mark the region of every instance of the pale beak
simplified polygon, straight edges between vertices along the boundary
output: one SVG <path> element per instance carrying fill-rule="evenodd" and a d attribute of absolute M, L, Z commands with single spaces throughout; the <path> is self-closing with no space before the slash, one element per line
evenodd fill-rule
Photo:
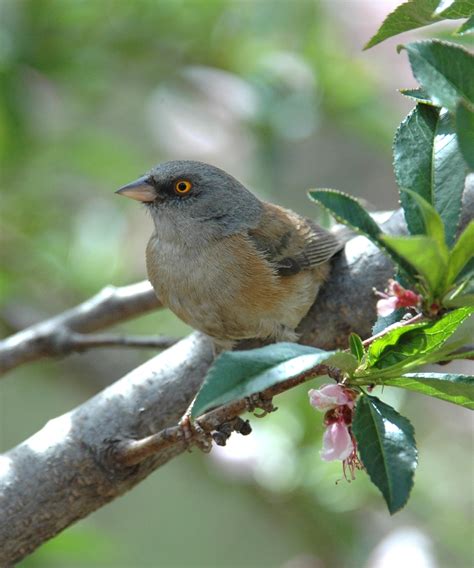
<path fill-rule="evenodd" d="M 154 201 L 157 197 L 157 191 L 150 182 L 149 176 L 143 176 L 119 189 L 115 193 L 143 202 L 149 202 Z"/>

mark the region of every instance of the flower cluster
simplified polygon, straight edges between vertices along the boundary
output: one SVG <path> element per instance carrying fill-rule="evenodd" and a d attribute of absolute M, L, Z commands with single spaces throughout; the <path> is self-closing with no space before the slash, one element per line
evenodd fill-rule
<path fill-rule="evenodd" d="M 324 421 L 326 428 L 323 438 L 323 448 L 320 453 L 322 459 L 326 461 L 343 460 L 344 474 L 348 468 L 353 480 L 355 469 L 361 469 L 361 465 L 357 455 L 357 447 L 355 439 L 351 431 L 352 418 L 357 392 L 351 389 L 338 384 L 323 385 L 320 389 L 312 389 L 308 392 L 310 403 L 315 409 L 325 412 Z"/>
<path fill-rule="evenodd" d="M 386 317 L 399 308 L 408 307 L 419 307 L 423 298 L 411 290 L 403 288 L 397 281 L 390 279 L 387 293 L 377 292 L 377 293 L 381 298 L 377 303 L 377 312 L 379 316 Z"/>

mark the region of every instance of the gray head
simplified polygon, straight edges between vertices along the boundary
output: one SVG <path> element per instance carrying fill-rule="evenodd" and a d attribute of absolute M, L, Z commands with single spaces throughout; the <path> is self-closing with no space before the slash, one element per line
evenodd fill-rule
<path fill-rule="evenodd" d="M 155 223 L 156 229 L 160 232 L 160 225 L 173 226 L 177 232 L 181 228 L 188 229 L 190 225 L 201 225 L 205 232 L 215 236 L 224 236 L 242 232 L 257 225 L 261 215 L 262 207 L 261 201 L 229 174 L 214 166 L 200 162 L 183 160 L 166 162 L 155 167 L 147 174 L 135 181 L 119 189 L 116 193 L 141 201 L 148 207 Z"/>

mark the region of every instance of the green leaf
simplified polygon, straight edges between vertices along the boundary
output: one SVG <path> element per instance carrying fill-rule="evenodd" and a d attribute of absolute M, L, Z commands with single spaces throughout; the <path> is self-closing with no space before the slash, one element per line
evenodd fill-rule
<path fill-rule="evenodd" d="M 325 362 L 325 364 L 338 369 L 351 375 L 355 370 L 358 366 L 359 362 L 357 358 L 353 355 L 347 352 L 339 351 L 329 357 Z"/>
<path fill-rule="evenodd" d="M 256 349 L 244 351 L 226 351 L 219 356 L 209 370 L 192 408 L 192 417 L 196 417 L 213 408 L 250 396 L 300 373 L 306 372 L 335 353 L 331 351 L 328 352 L 308 346 L 290 343 L 278 343 Z"/>
<path fill-rule="evenodd" d="M 435 12 L 436 16 L 443 18 L 450 19 L 459 19 L 471 16 L 474 12 L 474 0 L 442 0 L 440 4 Z"/>
<path fill-rule="evenodd" d="M 469 276 L 455 289 L 450 292 L 447 297 L 443 298 L 443 305 L 451 308 L 453 307 L 470 306 L 474 307 L 474 278 L 471 274 L 470 278 Z M 474 260 L 470 262 L 474 264 Z"/>
<path fill-rule="evenodd" d="M 413 426 L 407 419 L 399 414 L 391 407 L 375 397 L 363 395 L 359 398 L 355 411 L 352 427 L 357 443 L 360 457 L 372 481 L 380 490 L 392 515 L 405 505 L 409 497 L 413 484 L 414 471 L 417 465 L 417 452 Z"/>
<path fill-rule="evenodd" d="M 397 309 L 387 316 L 379 316 L 376 321 L 372 329 L 372 335 L 375 335 L 381 332 L 388 327 L 400 321 L 404 315 L 407 311 L 405 307 Z"/>
<path fill-rule="evenodd" d="M 400 125 L 395 135 L 393 151 L 394 159 L 394 171 L 397 183 L 399 187 L 413 190 L 427 201 L 433 203 L 432 188 L 433 149 L 435 134 L 439 118 L 439 109 L 422 104 L 418 104 L 409 114 Z M 411 234 L 422 234 L 424 226 L 418 210 L 413 204 L 413 200 L 407 192 L 400 191 L 400 198 L 408 228 Z"/>
<path fill-rule="evenodd" d="M 363 49 L 367 49 L 389 38 L 404 32 L 424 26 L 440 20 L 441 18 L 432 15 L 439 4 L 439 0 L 412 0 L 400 5 L 386 17 L 378 31 L 370 40 Z"/>
<path fill-rule="evenodd" d="M 383 239 L 389 247 L 413 266 L 415 272 L 424 278 L 431 292 L 435 296 L 443 291 L 443 284 L 446 276 L 448 257 L 445 251 L 441 249 L 436 241 L 430 237 L 425 236 L 395 237 L 384 235 Z"/>
<path fill-rule="evenodd" d="M 400 192 L 408 194 L 415 203 L 417 208 L 420 212 L 424 228 L 424 233 L 436 241 L 440 249 L 441 255 L 447 259 L 448 255 L 448 250 L 445 243 L 445 233 L 443 221 L 438 213 L 431 204 L 422 197 L 413 191 L 405 188 L 403 188 Z"/>
<path fill-rule="evenodd" d="M 349 344 L 350 350 L 353 356 L 355 356 L 359 363 L 361 361 L 365 355 L 365 351 L 362 340 L 359 335 L 355 333 L 351 333 L 349 337 Z"/>
<path fill-rule="evenodd" d="M 472 280 L 474 277 L 474 258 L 471 258 L 462 270 L 456 279 L 456 282 L 462 282 Z"/>
<path fill-rule="evenodd" d="M 473 15 L 460 26 L 456 32 L 456 34 L 460 35 L 469 34 L 474 32 L 474 15 Z"/>
<path fill-rule="evenodd" d="M 463 48 L 455 44 L 433 40 L 426 40 L 412 43 L 399 47 L 407 50 L 410 63 L 415 77 L 421 86 L 429 95 L 432 101 L 438 106 L 445 107 L 455 113 L 458 102 L 463 99 L 474 106 L 474 56 Z"/>
<path fill-rule="evenodd" d="M 413 348 L 413 339 L 417 339 L 428 325 L 425 321 L 417 323 L 410 324 L 396 328 L 388 332 L 383 336 L 373 341 L 369 346 L 366 353 L 365 365 L 365 369 L 369 370 L 373 368 L 380 370 L 386 367 L 390 367 L 402 360 L 417 353 L 416 349 L 418 345 Z M 366 374 L 364 370 L 356 374 L 362 376 Z M 422 344 L 422 341 L 418 341 L 417 344 Z M 416 333 L 419 329 L 421 333 Z"/>
<path fill-rule="evenodd" d="M 434 165 L 432 174 L 433 180 L 433 199 L 432 203 L 442 218 L 445 228 L 446 242 L 450 248 L 453 244 L 457 233 L 459 220 L 462 207 L 462 199 L 467 173 L 467 168 L 459 147 L 451 114 L 442 109 L 436 131 L 433 149 L 434 157 Z"/>
<path fill-rule="evenodd" d="M 446 19 L 457 19 L 471 16 L 474 10 L 472 0 L 455 0 L 448 5 L 440 0 L 410 0 L 400 5 L 391 13 L 386 18 L 377 32 L 366 45 L 363 49 L 367 49 L 389 38 L 404 32 L 422 27 Z"/>
<path fill-rule="evenodd" d="M 469 294 L 465 294 L 459 295 L 455 297 L 451 300 L 446 301 L 446 305 L 451 308 L 464 307 L 468 306 L 469 307 L 474 307 L 474 293 Z"/>
<path fill-rule="evenodd" d="M 405 96 L 414 100 L 418 103 L 422 103 L 426 105 L 432 106 L 436 106 L 431 100 L 428 94 L 421 88 L 415 88 L 413 89 L 405 88 L 403 89 L 399 89 L 399 92 Z"/>
<path fill-rule="evenodd" d="M 472 307 L 462 307 L 447 313 L 438 320 L 411 324 L 391 330 L 387 334 L 376 340 L 368 347 L 364 366 L 355 373 L 355 377 L 365 377 L 378 384 L 388 376 L 399 376 L 413 368 L 426 363 L 439 361 L 443 359 L 443 355 L 458 348 L 460 341 L 449 345 L 447 350 L 442 351 L 443 346 L 474 311 Z"/>
<path fill-rule="evenodd" d="M 410 234 L 423 234 L 424 225 L 418 208 L 414 206 L 413 197 L 402 189 L 406 189 L 414 191 L 432 205 L 440 215 L 445 226 L 446 242 L 451 246 L 455 237 L 462 204 L 462 194 L 465 186 L 466 168 L 458 145 L 450 115 L 445 111 L 419 103 L 400 125 L 394 138 L 394 172 L 400 191 L 400 197 Z"/>
<path fill-rule="evenodd" d="M 407 374 L 400 377 L 392 377 L 385 380 L 383 385 L 402 388 L 434 397 L 474 410 L 474 377 L 465 375 L 437 373 L 416 373 L 412 374 Z"/>
<path fill-rule="evenodd" d="M 319 203 L 324 207 L 338 220 L 342 223 L 349 225 L 355 230 L 371 239 L 380 246 L 379 239 L 382 232 L 379 226 L 365 209 L 361 205 L 358 200 L 349 195 L 337 190 L 327 189 L 315 189 L 308 192 L 310 199 Z"/>
<path fill-rule="evenodd" d="M 387 253 L 397 265 L 409 275 L 411 268 L 394 250 L 387 246 L 382 238 L 383 234 L 380 228 L 368 213 L 355 198 L 337 190 L 327 189 L 315 189 L 308 192 L 310 199 L 319 203 L 325 208 L 340 222 L 347 225 L 368 238 Z"/>
<path fill-rule="evenodd" d="M 449 259 L 448 266 L 448 274 L 447 279 L 448 285 L 455 281 L 458 274 L 462 271 L 464 267 L 474 256 L 474 221 L 470 221 L 468 225 L 462 233 L 452 249 Z"/>
<path fill-rule="evenodd" d="M 471 172 L 474 172 L 474 112 L 467 107 L 463 102 L 460 102 L 457 109 L 456 116 L 456 132 L 461 153 Z"/>

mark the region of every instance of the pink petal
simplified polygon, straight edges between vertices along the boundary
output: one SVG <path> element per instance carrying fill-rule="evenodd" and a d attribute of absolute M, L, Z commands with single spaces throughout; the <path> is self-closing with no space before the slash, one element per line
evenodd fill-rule
<path fill-rule="evenodd" d="M 327 427 L 323 436 L 323 448 L 320 453 L 321 457 L 324 461 L 345 460 L 353 452 L 354 448 L 351 436 L 346 425 L 340 422 L 336 422 Z"/>
<path fill-rule="evenodd" d="M 325 411 L 339 406 L 353 403 L 352 398 L 348 397 L 343 387 L 337 384 L 327 384 L 329 385 L 324 385 L 319 389 L 311 389 L 308 393 L 311 405 L 318 410 Z"/>
<path fill-rule="evenodd" d="M 382 299 L 377 302 L 377 314 L 380 316 L 385 317 L 389 315 L 398 308 L 398 298 L 394 296 L 386 299 Z"/>

